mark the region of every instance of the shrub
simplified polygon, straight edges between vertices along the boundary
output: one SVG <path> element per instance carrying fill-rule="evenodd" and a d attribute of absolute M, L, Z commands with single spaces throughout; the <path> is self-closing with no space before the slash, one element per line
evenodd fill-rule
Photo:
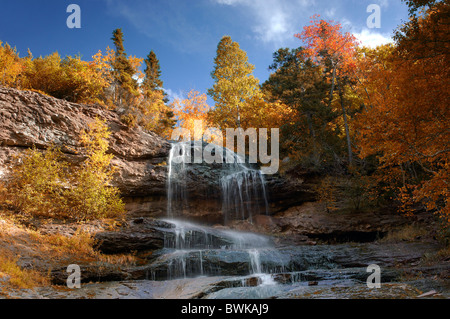
<path fill-rule="evenodd" d="M 49 282 L 48 278 L 42 275 L 39 271 L 31 269 L 23 269 L 17 265 L 17 256 L 13 257 L 9 251 L 4 250 L 0 248 L 0 280 L 5 281 L 15 288 L 30 289 L 28 288 L 48 286 Z M 8 285 L 6 288 L 8 289 Z"/>
<path fill-rule="evenodd" d="M 7 184 L 8 197 L 11 204 L 26 214 L 54 217 L 71 218 L 79 220 L 114 217 L 121 215 L 124 211 L 124 205 L 121 199 L 118 189 L 109 185 L 114 171 L 111 162 L 113 155 L 107 153 L 109 132 L 105 123 L 98 119 L 89 125 L 89 131 L 83 131 L 81 135 L 81 142 L 85 147 L 87 158 L 79 168 L 72 168 L 63 160 L 61 152 L 55 146 L 41 152 L 35 148 L 28 150 L 13 168 L 11 179 Z"/>
<path fill-rule="evenodd" d="M 64 171 L 68 164 L 61 160 L 61 153 L 57 148 L 51 147 L 43 152 L 34 147 L 25 152 L 21 158 L 16 158 L 17 164 L 13 166 L 10 180 L 7 184 L 7 191 L 11 204 L 23 212 L 27 214 L 53 216 L 59 214 L 64 206 L 64 197 L 62 191 L 66 177 Z"/>
<path fill-rule="evenodd" d="M 76 216 L 83 219 L 101 218 L 118 216 L 124 212 L 124 205 L 120 197 L 119 190 L 110 186 L 114 169 L 111 165 L 113 154 L 107 154 L 109 144 L 108 141 L 110 134 L 106 125 L 102 120 L 96 118 L 93 122 L 89 124 L 89 130 L 81 133 L 81 141 L 86 151 L 87 159 L 74 174 L 74 187 L 70 188 L 67 195 L 70 205 Z"/>

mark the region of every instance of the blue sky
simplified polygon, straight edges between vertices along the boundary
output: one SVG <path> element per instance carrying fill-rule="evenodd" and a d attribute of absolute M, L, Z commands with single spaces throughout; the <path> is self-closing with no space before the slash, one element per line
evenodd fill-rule
<path fill-rule="evenodd" d="M 272 63 L 272 54 L 280 47 L 296 48 L 302 44 L 293 34 L 300 32 L 314 14 L 320 14 L 323 18 L 341 22 L 345 30 L 354 33 L 364 44 L 372 46 L 390 41 L 394 29 L 408 18 L 406 4 L 398 0 L 133 0 L 20 0 L 0 0 L 0 40 L 15 46 L 22 57 L 30 49 L 34 56 L 45 56 L 57 50 L 62 56 L 80 54 L 88 61 L 94 53 L 113 45 L 110 39 L 114 29 L 123 28 L 126 53 L 143 58 L 153 49 L 160 61 L 164 86 L 172 98 L 185 96 L 193 88 L 204 94 L 213 84 L 210 74 L 213 69 L 217 45 L 223 35 L 228 35 L 248 53 L 249 62 L 255 65 L 254 75 L 263 83 L 269 76 L 268 66 Z M 69 29 L 65 24 L 70 13 L 66 12 L 67 5 L 74 3 L 81 7 L 81 29 Z M 366 11 L 369 4 L 378 4 L 381 9 L 381 29 L 368 29 L 366 21 L 370 14 Z"/>

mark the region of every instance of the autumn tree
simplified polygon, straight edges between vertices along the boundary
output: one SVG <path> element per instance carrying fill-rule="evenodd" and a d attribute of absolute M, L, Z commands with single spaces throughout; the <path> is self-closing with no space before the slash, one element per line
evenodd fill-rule
<path fill-rule="evenodd" d="M 97 118 L 88 125 L 88 129 L 81 132 L 80 137 L 80 141 L 84 148 L 85 154 L 87 158 L 81 165 L 81 167 L 72 174 L 70 179 L 72 187 L 64 193 L 69 205 L 69 211 L 71 211 L 73 217 L 83 220 L 89 219 L 114 217 L 124 213 L 124 206 L 118 188 L 111 186 L 111 183 L 115 170 L 111 163 L 114 154 L 108 154 L 109 143 L 108 139 L 110 135 L 109 128 L 103 120 Z"/>
<path fill-rule="evenodd" d="M 209 113 L 212 122 L 222 128 L 234 128 L 241 127 L 243 110 L 247 107 L 247 101 L 260 95 L 259 80 L 253 76 L 254 66 L 248 62 L 248 58 L 246 52 L 241 49 L 238 43 L 233 41 L 230 36 L 224 36 L 218 44 L 214 70 L 211 74 L 214 81 L 213 87 L 208 90 L 208 95 L 212 97 L 215 102 L 215 109 Z"/>
<path fill-rule="evenodd" d="M 384 179 L 393 180 L 397 197 L 402 203 L 405 210 L 411 212 L 413 206 L 422 203 L 426 209 L 437 212 L 448 226 L 450 222 L 449 198 L 450 162 L 450 117 L 448 103 L 450 96 L 447 88 L 450 76 L 448 65 L 449 57 L 448 43 L 449 23 L 449 5 L 439 1 L 420 1 L 430 5 L 427 11 L 419 17 L 412 17 L 411 21 L 400 26 L 397 36 L 397 48 L 382 48 L 365 54 L 365 65 L 374 65 L 368 69 L 372 72 L 366 74 L 367 87 L 372 88 L 366 96 L 370 98 L 369 106 L 358 118 L 358 145 L 361 149 L 361 157 L 376 155 L 380 163 L 379 171 Z M 419 1 L 410 1 L 417 4 Z"/>
<path fill-rule="evenodd" d="M 73 57 L 69 56 L 61 61 L 61 67 L 63 70 L 63 77 L 62 79 L 64 88 L 67 92 L 65 95 L 67 100 L 79 103 L 97 103 L 101 102 L 102 93 L 109 84 L 107 80 L 102 75 L 101 68 L 92 61 L 83 61 L 80 56 Z"/>
<path fill-rule="evenodd" d="M 61 190 L 64 185 L 65 177 L 65 172 L 68 165 L 62 159 L 62 154 L 57 148 L 52 146 L 43 152 L 35 147 L 27 150 L 20 156 L 14 156 L 10 177 L 6 183 L 6 202 L 26 214 L 50 216 L 58 216 L 65 207 L 65 199 Z"/>
<path fill-rule="evenodd" d="M 24 58 L 23 63 L 24 67 L 22 83 L 22 87 L 35 90 L 55 97 L 73 102 L 84 103 L 100 102 L 101 97 L 104 89 L 109 85 L 107 80 L 103 76 L 96 63 L 84 61 L 78 56 L 74 57 L 68 56 L 63 59 L 55 52 L 49 56 L 33 59 L 32 56 Z"/>
<path fill-rule="evenodd" d="M 199 94 L 201 93 L 192 89 L 188 94 L 187 99 L 176 99 L 173 104 L 174 104 L 174 111 L 178 122 L 178 126 L 182 128 L 186 129 L 190 131 L 191 137 L 203 136 L 204 132 L 208 125 L 208 112 L 212 109 L 207 103 L 207 98 L 206 94 Z M 201 127 L 197 125 L 198 123 L 202 123 Z"/>
<path fill-rule="evenodd" d="M 348 32 L 343 32 L 341 24 L 331 21 L 319 20 L 319 15 L 314 15 L 310 25 L 304 27 L 303 31 L 295 36 L 301 40 L 307 45 L 302 53 L 309 57 L 318 61 L 324 68 L 331 82 L 329 93 L 328 104 L 331 108 L 335 98 L 334 93 L 337 88 L 340 107 L 341 109 L 347 143 L 348 159 L 349 163 L 353 164 L 353 155 L 349 125 L 348 114 L 348 108 L 345 97 L 345 88 L 351 80 L 351 74 L 354 72 L 355 64 L 356 49 L 358 44 L 356 38 Z"/>
<path fill-rule="evenodd" d="M 115 58 L 115 53 L 113 49 L 108 46 L 104 54 L 100 49 L 92 58 L 92 63 L 102 78 L 106 85 L 100 97 L 100 103 L 104 105 L 109 109 L 115 109 L 114 102 L 114 94 L 115 90 L 114 73 L 113 65 Z"/>
<path fill-rule="evenodd" d="M 23 64 L 19 57 L 15 48 L 12 48 L 7 42 L 4 46 L 0 40 L 0 84 L 6 86 L 16 86 L 18 83 L 18 79 L 23 69 Z"/>

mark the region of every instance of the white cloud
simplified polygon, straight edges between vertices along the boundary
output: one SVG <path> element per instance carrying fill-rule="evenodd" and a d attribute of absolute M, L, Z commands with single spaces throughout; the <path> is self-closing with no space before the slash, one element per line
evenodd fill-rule
<path fill-rule="evenodd" d="M 170 101 L 170 102 L 174 102 L 176 99 L 181 100 L 185 99 L 185 97 L 182 91 L 180 90 L 177 92 L 174 91 L 169 88 L 163 90 L 167 93 L 168 97 Z"/>
<path fill-rule="evenodd" d="M 281 42 L 288 37 L 293 35 L 293 31 L 291 31 L 291 26 L 289 25 L 288 18 L 285 13 L 281 11 L 275 12 L 270 16 L 262 16 L 261 19 L 266 21 L 266 23 L 258 23 L 251 29 L 257 34 L 257 38 L 261 40 L 266 43 L 270 42 L 277 43 Z"/>
<path fill-rule="evenodd" d="M 390 7 L 389 6 L 389 0 L 378 0 L 380 6 L 384 8 Z"/>
<path fill-rule="evenodd" d="M 334 17 L 336 13 L 336 8 L 329 8 L 331 9 L 326 9 L 325 12 L 325 16 L 329 18 L 334 18 Z"/>
<path fill-rule="evenodd" d="M 346 18 L 342 18 L 341 22 L 343 29 L 343 31 L 352 33 L 360 42 L 362 46 L 373 48 L 377 47 L 377 46 L 394 42 L 391 35 L 388 33 L 383 33 L 376 30 L 378 29 L 368 29 L 367 27 L 359 28 L 354 25 L 351 21 Z M 387 3 L 387 0 L 384 1 Z"/>
<path fill-rule="evenodd" d="M 241 6 L 248 10 L 250 14 L 250 18 L 252 25 L 251 29 L 254 33 L 256 38 L 267 44 L 271 44 L 278 47 L 293 39 L 293 35 L 299 32 L 299 18 L 307 18 L 312 14 L 305 9 L 315 3 L 315 0 L 296 0 L 298 1 L 287 0 L 211 0 L 219 5 L 237 6 Z"/>
<path fill-rule="evenodd" d="M 352 34 L 360 41 L 363 46 L 374 48 L 377 46 L 393 42 L 393 40 L 391 36 L 387 34 L 384 34 L 364 28 L 361 32 Z"/>

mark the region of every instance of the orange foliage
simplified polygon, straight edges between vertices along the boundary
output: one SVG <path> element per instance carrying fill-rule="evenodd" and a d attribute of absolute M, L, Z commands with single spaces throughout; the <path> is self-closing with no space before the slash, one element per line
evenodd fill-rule
<path fill-rule="evenodd" d="M 370 106 L 364 113 L 360 115 L 356 124 L 359 132 L 359 145 L 362 157 L 378 155 L 382 170 L 391 175 L 394 170 L 400 181 L 399 196 L 406 209 L 415 203 L 424 203 L 427 209 L 436 211 L 449 224 L 450 220 L 449 186 L 450 178 L 450 118 L 449 107 L 450 95 L 448 88 L 450 73 L 448 66 L 449 51 L 431 50 L 427 39 L 436 37 L 434 25 L 428 22 L 435 20 L 436 11 L 430 11 L 420 22 L 418 27 L 423 35 L 423 45 L 416 41 L 402 41 L 396 50 L 391 45 L 372 50 L 365 49 L 360 66 L 365 72 L 362 82 L 366 91 L 362 94 L 366 99 L 366 105 Z M 449 24 L 442 24 L 447 29 L 439 31 L 449 33 Z"/>
<path fill-rule="evenodd" d="M 355 48 L 357 47 L 358 43 L 355 37 L 350 32 L 342 33 L 342 27 L 340 23 L 336 23 L 332 21 L 319 20 L 320 16 L 318 15 L 314 15 L 309 25 L 304 27 L 303 31 L 295 36 L 306 43 L 306 47 L 303 53 L 307 56 L 318 60 L 319 62 L 324 59 L 330 59 L 332 66 L 344 73 L 347 73 L 355 69 L 355 62 L 354 58 L 355 54 Z"/>
<path fill-rule="evenodd" d="M 198 91 L 192 90 L 188 94 L 187 99 L 179 100 L 181 99 L 176 99 L 173 104 L 174 108 L 174 114 L 178 121 L 178 125 L 183 128 L 187 129 L 191 132 L 191 136 L 198 135 L 203 135 L 208 125 L 208 112 L 212 109 L 207 103 L 207 98 L 206 94 L 200 94 Z M 202 128 L 198 127 L 199 131 L 195 131 L 196 127 L 196 121 L 202 121 Z"/>

